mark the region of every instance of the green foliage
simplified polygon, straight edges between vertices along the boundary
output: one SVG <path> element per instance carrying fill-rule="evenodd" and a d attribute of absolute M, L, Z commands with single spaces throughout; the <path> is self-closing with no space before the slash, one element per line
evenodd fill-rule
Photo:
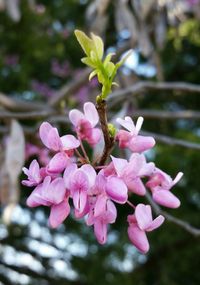
<path fill-rule="evenodd" d="M 113 81 L 116 75 L 117 71 L 120 67 L 125 61 L 129 55 L 129 53 L 120 61 L 114 64 L 111 60 L 113 54 L 109 53 L 103 61 L 104 49 L 104 45 L 102 39 L 91 32 L 91 39 L 83 32 L 79 30 L 76 30 L 75 33 L 77 39 L 83 50 L 87 56 L 87 57 L 82 58 L 82 62 L 87 65 L 93 69 L 89 76 L 89 81 L 95 76 L 97 76 L 98 80 L 102 85 L 102 90 L 101 95 L 97 96 L 97 100 L 102 100 L 106 99 L 109 93 L 111 93 L 112 86 L 117 84 Z"/>

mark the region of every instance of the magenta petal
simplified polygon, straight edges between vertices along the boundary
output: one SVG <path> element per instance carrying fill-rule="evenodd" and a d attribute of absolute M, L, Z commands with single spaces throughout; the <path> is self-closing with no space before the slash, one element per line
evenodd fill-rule
<path fill-rule="evenodd" d="M 136 152 L 142 152 L 147 150 L 151 148 L 155 145 L 155 141 L 153 137 L 137 136 L 132 138 L 129 144 L 129 149 L 130 147 L 131 151 Z"/>
<path fill-rule="evenodd" d="M 161 226 L 165 219 L 162 215 L 160 215 L 155 219 L 154 219 L 150 225 L 146 230 L 148 232 L 152 231 L 157 228 Z"/>
<path fill-rule="evenodd" d="M 49 173 L 60 173 L 64 170 L 67 165 L 67 160 L 69 159 L 65 153 L 64 152 L 60 152 L 55 155 L 54 156 L 50 161 L 48 165 L 47 169 Z"/>
<path fill-rule="evenodd" d="M 147 253 L 149 249 L 149 244 L 145 231 L 143 231 L 136 225 L 132 225 L 128 227 L 128 235 L 130 240 L 133 244 L 139 251 L 143 253 Z"/>
<path fill-rule="evenodd" d="M 145 195 L 146 191 L 146 189 L 143 183 L 140 178 L 137 178 L 131 181 L 125 181 L 127 186 L 130 191 L 138 195 L 143 196 Z"/>
<path fill-rule="evenodd" d="M 114 177 L 109 177 L 107 181 L 106 188 L 106 192 L 109 197 L 114 201 L 120 204 L 125 204 L 128 198 L 128 190 L 126 185 L 123 181 L 122 179 L 112 176 Z"/>
<path fill-rule="evenodd" d="M 138 225 L 141 230 L 146 230 L 151 225 L 152 221 L 152 216 L 151 207 L 149 205 L 139 204 L 136 207 L 135 211 L 135 215 L 137 222 Z"/>
<path fill-rule="evenodd" d="M 49 142 L 48 137 L 49 133 L 52 129 L 53 127 L 47 122 L 43 122 L 45 123 L 42 123 L 39 129 L 39 134 L 42 141 L 45 146 L 49 148 Z"/>
<path fill-rule="evenodd" d="M 78 169 L 76 172 L 74 172 L 73 176 L 70 181 L 70 189 L 73 195 L 73 192 L 81 191 L 82 193 L 82 191 L 86 192 L 89 188 L 89 181 L 87 176 L 84 172 L 84 171 Z"/>
<path fill-rule="evenodd" d="M 97 122 L 98 124 L 99 118 L 98 113 L 94 104 L 90 102 L 86 102 L 88 103 L 85 103 L 83 109 L 84 107 L 84 110 L 85 118 L 91 123 L 92 127 L 96 126 Z"/>
<path fill-rule="evenodd" d="M 152 196 L 154 201 L 160 205 L 170 208 L 178 208 L 180 205 L 180 200 L 173 194 L 170 191 L 166 190 L 157 190 L 159 191 L 154 191 Z"/>
<path fill-rule="evenodd" d="M 61 202 L 61 203 L 57 205 L 53 205 L 51 208 L 50 216 L 49 219 L 49 223 L 52 228 L 56 228 L 57 227 L 66 219 L 70 212 L 70 207 L 67 199 Z"/>
<path fill-rule="evenodd" d="M 79 147 L 80 143 L 78 139 L 74 138 L 76 137 L 72 135 L 67 135 L 63 136 L 60 138 L 62 143 L 63 150 L 77 149 L 75 148 Z"/>
<path fill-rule="evenodd" d="M 107 239 L 107 224 L 104 223 L 103 220 L 102 220 L 99 219 L 95 221 L 94 226 L 94 232 L 98 242 L 101 244 L 105 244 Z"/>

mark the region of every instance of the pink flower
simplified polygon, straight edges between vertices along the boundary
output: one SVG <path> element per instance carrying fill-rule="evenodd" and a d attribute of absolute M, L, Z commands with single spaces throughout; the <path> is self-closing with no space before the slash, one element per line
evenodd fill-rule
<path fill-rule="evenodd" d="M 129 215 L 128 218 L 129 227 L 128 228 L 128 235 L 131 242 L 135 245 L 137 249 L 143 253 L 147 253 L 149 249 L 149 243 L 145 232 L 149 232 L 159 227 L 164 221 L 164 216 L 160 215 L 155 219 L 153 221 L 152 217 L 152 213 L 150 205 L 138 204 L 136 207 L 134 215 Z"/>
<path fill-rule="evenodd" d="M 116 139 L 119 140 L 119 147 L 122 148 L 129 148 L 131 151 L 136 152 L 142 152 L 151 148 L 155 145 L 155 141 L 154 138 L 150 137 L 140 136 L 138 134 L 141 128 L 143 121 L 143 117 L 139 117 L 137 121 L 136 126 L 131 118 L 132 117 L 127 116 L 124 120 L 120 118 L 117 119 L 117 122 L 126 129 L 129 131 L 121 130 L 119 130 L 117 134 Z"/>
<path fill-rule="evenodd" d="M 114 167 L 118 177 L 122 179 L 127 186 L 129 190 L 138 195 L 145 195 L 146 191 L 146 190 L 143 183 L 141 179 L 142 177 L 151 175 L 153 173 L 154 167 L 155 169 L 154 163 L 147 163 L 144 155 L 142 154 L 133 154 L 131 157 L 129 163 L 127 160 L 123 159 L 116 158 L 112 156 L 111 156 L 113 163 Z"/>
<path fill-rule="evenodd" d="M 44 122 L 40 127 L 39 131 L 40 135 L 40 137 L 44 145 L 51 150 L 58 152 L 50 161 L 47 167 L 49 173 L 59 173 L 63 171 L 66 167 L 68 163 L 69 159 L 70 154 L 71 156 L 71 151 L 79 147 L 80 143 L 73 135 L 67 135 L 60 137 L 57 129 L 51 126 L 48 122 Z"/>
<path fill-rule="evenodd" d="M 170 189 L 180 180 L 183 175 L 182 171 L 178 173 L 174 180 L 172 180 L 172 179 L 169 175 L 157 168 L 156 167 L 155 171 L 148 182 L 146 184 L 147 188 L 148 186 L 152 192 L 152 196 L 154 201 L 159 204 L 166 207 L 173 208 L 178 208 L 180 205 L 180 201 L 175 195 L 170 192 Z"/>
<path fill-rule="evenodd" d="M 99 117 L 96 109 L 93 103 L 89 102 L 88 102 L 86 103 L 85 103 L 83 108 L 84 110 L 84 114 L 78 110 L 76 109 L 71 110 L 69 114 L 69 118 L 72 123 L 75 127 L 77 133 L 81 140 L 86 140 L 90 145 L 94 145 L 98 143 L 100 139 L 101 135 L 101 131 L 97 128 L 94 128 L 97 124 L 99 120 Z"/>
<path fill-rule="evenodd" d="M 114 223 L 116 219 L 117 215 L 117 211 L 115 206 L 113 202 L 109 199 L 107 195 L 105 193 L 100 195 L 94 200 L 96 200 L 91 207 L 87 220 L 87 225 L 93 225 L 94 227 L 94 232 L 98 242 L 101 244 L 105 244 L 107 240 L 107 230 L 108 224 Z"/>
<path fill-rule="evenodd" d="M 30 165 L 28 169 L 24 167 L 22 169 L 25 174 L 26 174 L 28 179 L 27 180 L 23 180 L 22 183 L 24 185 L 30 187 L 38 185 L 42 180 L 42 178 L 39 165 L 37 161 L 38 160 L 33 160 Z"/>
<path fill-rule="evenodd" d="M 42 205 L 51 207 L 50 215 L 49 219 L 49 223 L 51 227 L 55 228 L 61 224 L 66 218 L 69 214 L 70 210 L 70 207 L 68 201 L 69 196 L 69 192 L 66 191 L 63 179 L 62 178 L 58 178 L 54 179 L 51 183 L 51 178 L 50 176 L 46 176 L 42 184 L 40 184 L 36 187 L 27 200 L 27 205 L 30 207 L 36 207 Z"/>
<path fill-rule="evenodd" d="M 70 191 L 74 206 L 77 211 L 76 210 L 76 215 L 80 214 L 80 215 L 84 212 L 86 205 L 87 207 L 88 194 L 91 188 L 94 186 L 96 178 L 96 173 L 94 169 L 91 165 L 87 164 L 83 165 L 82 167 L 78 169 L 76 164 L 71 164 L 66 169 L 64 173 L 64 177 L 65 185 Z"/>

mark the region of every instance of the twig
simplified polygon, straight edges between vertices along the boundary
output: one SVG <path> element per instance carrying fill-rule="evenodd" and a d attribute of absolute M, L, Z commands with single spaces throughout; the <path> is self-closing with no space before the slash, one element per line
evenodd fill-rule
<path fill-rule="evenodd" d="M 196 228 L 192 226 L 187 222 L 183 220 L 179 219 L 164 211 L 152 200 L 151 196 L 148 191 L 146 194 L 147 201 L 148 200 L 156 214 L 160 214 L 164 216 L 168 221 L 173 223 L 181 227 L 186 231 L 193 235 L 193 236 L 198 237 L 200 236 L 200 229 Z"/>
<path fill-rule="evenodd" d="M 177 82 L 162 82 L 144 81 L 140 81 L 124 89 L 119 90 L 114 92 L 108 97 L 108 101 L 116 100 L 116 101 L 120 100 L 129 95 L 135 95 L 139 94 L 144 91 L 152 90 L 163 91 L 172 91 L 190 93 L 200 93 L 200 85 L 192 84 L 193 83 Z"/>
<path fill-rule="evenodd" d="M 96 108 L 98 112 L 100 121 L 101 127 L 103 133 L 104 139 L 104 144 L 105 142 L 103 153 L 98 164 L 100 165 L 104 165 L 114 146 L 114 137 L 111 137 L 109 133 L 107 118 L 106 109 L 107 107 L 106 102 L 104 99 L 96 104 Z"/>
<path fill-rule="evenodd" d="M 24 112 L 16 112 L 0 111 L 0 119 L 12 118 L 24 120 L 34 119 L 43 118 L 57 114 L 57 112 L 53 110 L 46 109 L 45 111 L 45 109 L 40 111 Z"/>
<path fill-rule="evenodd" d="M 200 145 L 199 143 L 195 143 L 180 139 L 173 138 L 168 136 L 155 133 L 145 131 L 141 131 L 141 134 L 144 135 L 151 136 L 155 138 L 157 140 L 166 144 L 171 145 L 178 145 L 187 148 L 191 149 L 195 149 L 200 150 Z"/>
<path fill-rule="evenodd" d="M 134 110 L 133 118 L 134 117 L 142 116 L 145 118 L 153 119 L 157 119 L 161 120 L 163 119 L 167 120 L 182 119 L 200 119 L 200 112 L 198 111 L 190 110 L 178 111 L 174 111 L 156 110 L 149 110 L 142 109 L 140 110 Z"/>

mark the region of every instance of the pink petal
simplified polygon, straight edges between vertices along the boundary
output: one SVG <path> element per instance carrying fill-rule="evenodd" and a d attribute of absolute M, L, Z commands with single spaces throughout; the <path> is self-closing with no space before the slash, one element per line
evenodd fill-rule
<path fill-rule="evenodd" d="M 134 193 L 141 196 L 144 196 L 146 192 L 146 189 L 143 183 L 140 178 L 136 178 L 136 179 L 129 181 L 125 181 L 126 184 L 129 190 Z"/>
<path fill-rule="evenodd" d="M 42 188 L 42 184 L 41 184 L 37 186 L 28 198 L 26 202 L 29 207 L 36 207 L 41 205 L 46 206 L 50 206 L 51 204 L 50 202 L 45 200 L 42 196 L 41 192 Z"/>
<path fill-rule="evenodd" d="M 73 163 L 68 166 L 66 168 L 63 175 L 65 186 L 69 191 L 70 188 L 70 183 L 71 179 L 73 176 L 73 175 L 77 169 L 77 165 L 74 163 Z"/>
<path fill-rule="evenodd" d="M 45 199 L 53 204 L 58 204 L 62 202 L 65 196 L 66 192 L 63 178 L 60 177 L 53 180 L 50 185 L 46 190 L 46 192 L 44 188 L 42 191 L 43 196 Z"/>
<path fill-rule="evenodd" d="M 76 172 L 75 171 L 72 178 L 71 176 L 70 187 L 72 194 L 73 192 L 82 191 L 80 192 L 84 191 L 86 192 L 89 188 L 89 181 L 87 176 L 83 171 L 78 169 Z"/>
<path fill-rule="evenodd" d="M 94 211 L 94 217 L 96 218 L 102 216 L 103 216 L 103 215 L 106 211 L 106 206 L 108 198 L 106 195 L 99 195 L 95 204 Z"/>
<path fill-rule="evenodd" d="M 106 188 L 106 192 L 111 199 L 116 202 L 120 204 L 125 204 L 128 198 L 128 191 L 127 187 L 123 181 L 122 179 L 112 176 L 114 177 L 109 177 L 107 181 Z"/>
<path fill-rule="evenodd" d="M 76 209 L 81 213 L 83 212 L 86 206 L 87 202 L 87 192 L 83 191 L 76 190 L 78 191 L 74 191 L 73 194 L 72 199 L 73 197 L 73 202 L 75 209 Z"/>
<path fill-rule="evenodd" d="M 69 118 L 72 123 L 75 127 L 77 127 L 81 119 L 84 119 L 85 117 L 83 113 L 76 109 L 74 109 L 70 111 L 69 114 Z"/>
<path fill-rule="evenodd" d="M 165 219 L 162 215 L 160 215 L 155 219 L 154 219 L 150 225 L 146 230 L 148 232 L 149 232 L 161 226 Z"/>
<path fill-rule="evenodd" d="M 105 244 L 107 239 L 107 224 L 106 224 L 101 220 L 96 220 L 94 224 L 94 232 L 98 242 L 101 244 Z"/>
<path fill-rule="evenodd" d="M 85 165 L 81 166 L 80 170 L 82 170 L 87 176 L 89 183 L 89 187 L 93 187 L 95 183 L 96 179 L 96 172 L 94 168 L 89 164 L 83 164 Z"/>
<path fill-rule="evenodd" d="M 152 223 L 152 216 L 151 207 L 149 205 L 139 204 L 136 207 L 135 211 L 135 215 L 136 219 L 138 225 L 141 230 L 145 230 L 150 227 L 150 226 Z"/>
<path fill-rule="evenodd" d="M 47 171 L 51 173 L 60 173 L 64 170 L 67 165 L 67 160 L 69 160 L 69 159 L 65 153 L 64 152 L 60 152 L 53 156 L 53 157 L 50 161 L 47 168 Z"/>
<path fill-rule="evenodd" d="M 114 223 L 116 221 L 117 215 L 117 211 L 115 205 L 111 200 L 107 200 L 106 211 L 103 217 L 103 220 L 107 223 Z"/>
<path fill-rule="evenodd" d="M 118 176 L 121 177 L 123 175 L 123 171 L 125 167 L 126 165 L 127 167 L 128 163 L 126 159 L 123 159 L 117 158 L 113 156 L 111 156 L 111 158 L 113 162 L 114 166 Z"/>
<path fill-rule="evenodd" d="M 126 129 L 130 132 L 135 132 L 135 126 L 133 120 L 128 116 L 126 116 L 125 119 L 117 118 L 117 122 Z"/>
<path fill-rule="evenodd" d="M 67 150 L 74 149 L 78 148 L 80 145 L 80 144 L 79 140 L 74 137 L 73 135 L 66 135 L 64 136 L 63 136 L 60 138 L 62 143 L 63 150 Z"/>
<path fill-rule="evenodd" d="M 49 144 L 48 148 L 54 150 L 54 151 L 58 151 L 62 150 L 62 145 L 61 140 L 59 136 L 58 131 L 56 128 L 52 128 L 49 132 L 48 137 L 48 146 Z"/>
<path fill-rule="evenodd" d="M 67 199 L 63 199 L 65 200 L 63 201 L 57 205 L 53 205 L 51 208 L 51 210 L 49 218 L 49 223 L 52 228 L 57 228 L 68 216 L 70 212 L 70 207 Z"/>
<path fill-rule="evenodd" d="M 52 129 L 53 127 L 47 122 L 43 122 L 45 123 L 42 123 L 39 129 L 39 134 L 42 141 L 45 146 L 49 148 L 49 142 L 48 137 L 49 133 Z"/>
<path fill-rule="evenodd" d="M 102 133 L 98 128 L 93 128 L 91 131 L 90 135 L 87 139 L 88 143 L 93 146 L 94 145 L 95 145 L 100 141 Z"/>
<path fill-rule="evenodd" d="M 40 168 L 38 163 L 37 160 L 33 160 L 30 165 L 29 170 L 31 176 L 33 177 L 35 181 L 39 183 L 41 180 L 40 172 Z"/>
<path fill-rule="evenodd" d="M 99 118 L 98 113 L 94 104 L 90 102 L 86 102 L 88 103 L 85 103 L 83 108 L 84 110 L 85 118 L 91 123 L 92 127 L 96 126 L 97 122 L 98 124 Z"/>
<path fill-rule="evenodd" d="M 147 150 L 153 147 L 154 147 L 155 143 L 155 142 L 154 138 L 150 137 L 140 136 L 135 136 L 137 137 L 133 137 L 129 143 L 129 147 L 131 151 L 136 152 L 142 152 Z"/>
<path fill-rule="evenodd" d="M 149 249 L 149 244 L 145 231 L 143 231 L 136 225 L 132 225 L 128 227 L 128 235 L 130 240 L 139 251 L 143 253 L 147 253 Z"/>
<path fill-rule="evenodd" d="M 170 191 L 166 190 L 157 190 L 159 191 L 154 191 L 152 196 L 154 201 L 160 205 L 170 208 L 178 208 L 180 205 L 180 200 L 173 194 Z"/>

